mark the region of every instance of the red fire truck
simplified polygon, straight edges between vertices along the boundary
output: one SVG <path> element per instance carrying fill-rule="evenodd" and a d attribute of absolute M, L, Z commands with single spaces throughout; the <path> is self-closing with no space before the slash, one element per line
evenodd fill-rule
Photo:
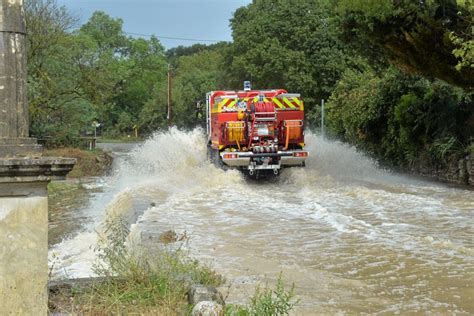
<path fill-rule="evenodd" d="M 303 167 L 309 154 L 304 148 L 304 106 L 299 94 L 288 93 L 284 89 L 270 90 L 251 90 L 247 81 L 243 91 L 213 91 L 206 94 L 206 113 L 208 144 L 208 156 L 211 161 L 224 168 L 236 168 L 255 178 L 271 175 L 278 176 L 281 168 L 290 167 Z"/>

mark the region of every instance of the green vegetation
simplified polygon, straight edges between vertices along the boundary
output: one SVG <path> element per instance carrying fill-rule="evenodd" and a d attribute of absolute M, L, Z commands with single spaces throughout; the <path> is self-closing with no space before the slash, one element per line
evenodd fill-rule
<path fill-rule="evenodd" d="M 149 254 L 146 250 L 129 243 L 131 242 L 126 240 L 129 235 L 128 223 L 118 217 L 106 220 L 105 229 L 101 243 L 96 249 L 99 260 L 94 269 L 97 275 L 106 277 L 113 276 L 120 278 L 134 278 L 140 275 L 154 274 L 158 277 L 162 274 L 170 280 L 192 282 L 205 285 L 218 286 L 222 284 L 224 280 L 207 266 L 200 265 L 196 260 L 191 259 L 185 251 L 180 249 L 169 249 L 164 246 L 157 255 Z"/>
<path fill-rule="evenodd" d="M 26 9 L 29 28 L 29 93 L 32 136 L 53 136 L 56 145 L 72 144 L 79 133 L 93 133 L 93 121 L 103 124 L 99 129 L 106 139 L 134 135 L 134 127 L 144 137 L 156 130 L 167 128 L 167 71 L 170 64 L 172 79 L 173 124 L 185 129 L 204 124 L 203 106 L 206 91 L 222 89 L 240 89 L 244 80 L 251 80 L 255 88 L 281 88 L 301 93 L 305 101 L 307 127 L 319 128 L 321 99 L 328 100 L 327 124 L 333 136 L 356 145 L 387 164 L 406 167 L 417 165 L 436 167 L 469 153 L 474 137 L 474 123 L 473 86 L 474 78 L 472 25 L 474 9 L 471 1 L 458 0 L 402 1 L 303 0 L 283 1 L 258 0 L 237 10 L 231 20 L 233 42 L 175 48 L 165 51 L 157 38 L 142 39 L 125 36 L 120 19 L 113 19 L 103 12 L 95 12 L 88 22 L 73 31 L 78 21 L 53 0 L 28 0 Z"/>
<path fill-rule="evenodd" d="M 473 8 L 470 2 L 437 0 L 421 2 L 384 0 L 380 1 L 270 1 L 260 0 L 238 10 L 231 21 L 234 43 L 224 54 L 226 69 L 231 74 L 228 85 L 237 89 L 244 78 L 251 79 L 257 87 L 282 88 L 303 93 L 308 126 L 318 127 L 320 115 L 319 99 L 328 99 L 327 122 L 331 135 L 357 146 L 387 164 L 405 167 L 420 165 L 441 169 L 451 161 L 468 154 L 474 139 L 474 109 L 473 98 L 474 66 L 472 62 L 472 26 Z"/>
<path fill-rule="evenodd" d="M 97 139 L 97 143 L 136 143 L 144 140 L 143 139 L 143 138 L 139 136 L 140 137 L 136 138 L 132 136 L 128 137 L 128 134 L 127 136 L 123 136 L 110 138 L 104 137 L 98 137 Z"/>
<path fill-rule="evenodd" d="M 112 18 L 103 12 L 95 12 L 88 22 L 75 31 L 71 31 L 77 22 L 64 8 L 57 5 L 55 0 L 26 0 L 26 14 L 28 29 L 28 88 L 31 119 L 31 134 L 39 138 L 52 135 L 54 141 L 53 145 L 73 144 L 73 138 L 85 133 L 94 134 L 94 121 L 103 124 L 100 131 L 107 135 L 114 136 L 132 133 L 135 125 L 145 133 L 165 126 L 166 113 L 164 99 L 166 88 L 166 69 L 167 65 L 164 48 L 155 37 L 145 40 L 125 36 L 122 29 L 122 20 Z"/>
<path fill-rule="evenodd" d="M 295 299 L 294 284 L 289 291 L 285 290 L 284 282 L 280 273 L 275 289 L 270 288 L 267 286 L 262 288 L 258 285 L 253 296 L 251 297 L 249 306 L 231 305 L 226 305 L 225 314 L 231 316 L 249 316 L 270 315 L 274 316 L 287 315 L 295 306 L 300 301 Z"/>
<path fill-rule="evenodd" d="M 380 158 L 383 162 L 400 166 L 410 166 L 416 164 L 439 165 L 446 164 L 450 158 L 466 154 L 465 150 L 473 139 L 471 124 L 473 112 L 472 97 L 461 90 L 438 80 L 431 82 L 421 77 L 409 76 L 401 73 L 395 68 L 389 67 L 385 73 L 379 75 L 372 70 L 361 72 L 348 70 L 338 83 L 328 102 L 328 121 L 331 129 L 335 135 L 362 148 Z M 441 144 L 448 141 L 451 145 L 442 155 L 436 153 Z"/>
<path fill-rule="evenodd" d="M 243 79 L 251 80 L 255 88 L 283 88 L 293 92 L 301 93 L 304 98 L 306 114 L 310 125 L 314 126 L 319 117 L 319 103 L 322 98 L 326 99 L 331 93 L 335 85 L 348 67 L 358 67 L 361 57 L 345 52 L 345 45 L 338 36 L 337 20 L 331 13 L 331 7 L 328 1 L 316 1 L 256 1 L 252 4 L 237 10 L 231 22 L 233 33 L 234 42 L 226 57 L 229 85 L 233 88 L 241 89 Z"/>
<path fill-rule="evenodd" d="M 440 0 L 420 1 L 400 0 L 402 1 L 384 0 L 364 1 L 360 0 L 344 1 L 335 1 L 337 11 L 341 13 L 341 25 L 346 37 L 351 40 L 352 46 L 362 51 L 372 50 L 371 55 L 386 60 L 407 72 L 441 79 L 447 82 L 470 90 L 474 89 L 473 44 L 473 16 L 474 8 L 471 1 L 455 0 Z"/>
<path fill-rule="evenodd" d="M 189 313 L 193 306 L 188 305 L 186 297 L 191 285 L 198 284 L 217 287 L 223 284 L 225 280 L 208 266 L 203 265 L 190 257 L 188 253 L 178 248 L 170 248 L 164 241 L 160 249 L 152 253 L 136 246 L 128 239 L 129 231 L 127 223 L 119 217 L 106 220 L 104 231 L 99 246 L 95 249 L 98 254 L 98 260 L 94 267 L 94 271 L 99 277 L 96 281 L 75 284 L 69 287 L 57 288 L 50 292 L 49 299 L 50 312 L 82 314 L 120 314 L 127 313 L 181 315 Z M 295 299 L 294 284 L 289 291 L 285 289 L 281 273 L 275 287 L 271 289 L 267 284 L 264 288 L 257 286 L 248 306 L 228 304 L 225 308 L 225 315 L 235 316 L 280 315 L 288 315 L 299 301 Z M 174 236 L 173 240 L 181 240 L 183 236 Z M 166 232 L 170 234 L 177 235 L 172 232 Z"/>
<path fill-rule="evenodd" d="M 152 254 L 131 244 L 128 239 L 129 233 L 127 224 L 119 218 L 114 218 L 106 221 L 102 241 L 96 250 L 99 256 L 99 260 L 94 268 L 96 274 L 101 278 L 96 282 L 83 286 L 74 286 L 68 290 L 50 294 L 50 305 L 59 312 L 86 314 L 117 314 L 130 313 L 179 315 L 184 314 L 189 309 L 186 296 L 191 284 L 196 283 L 215 286 L 221 285 L 224 281 L 222 277 L 206 266 L 200 264 L 181 249 L 163 248 Z"/>

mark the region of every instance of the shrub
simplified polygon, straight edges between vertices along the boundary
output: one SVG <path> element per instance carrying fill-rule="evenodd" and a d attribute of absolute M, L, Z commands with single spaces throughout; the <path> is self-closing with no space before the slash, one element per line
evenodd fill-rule
<path fill-rule="evenodd" d="M 274 316 L 287 315 L 295 306 L 300 300 L 295 300 L 294 283 L 289 291 L 286 291 L 281 273 L 274 289 L 269 288 L 268 285 L 263 288 L 257 286 L 255 293 L 250 300 L 250 305 L 246 307 L 235 305 L 228 305 L 226 308 L 226 315 L 239 316 Z"/>
<path fill-rule="evenodd" d="M 99 260 L 94 266 L 94 272 L 101 278 L 96 282 L 84 288 L 73 288 L 68 295 L 73 297 L 67 304 L 73 304 L 60 309 L 64 312 L 71 312 L 71 309 L 82 314 L 138 313 L 143 314 L 184 314 L 188 307 L 186 296 L 191 284 L 196 283 L 207 285 L 218 286 L 224 282 L 223 278 L 208 267 L 191 258 L 188 253 L 179 249 L 164 248 L 153 254 L 131 245 L 128 239 L 129 231 L 128 226 L 122 218 L 114 218 L 106 220 L 105 229 L 97 250 Z M 55 299 L 61 301 L 61 297 Z"/>

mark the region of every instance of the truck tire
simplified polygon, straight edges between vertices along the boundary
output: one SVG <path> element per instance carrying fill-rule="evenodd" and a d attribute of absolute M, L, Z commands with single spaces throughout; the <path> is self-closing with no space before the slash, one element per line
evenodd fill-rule
<path fill-rule="evenodd" d="M 206 151 L 207 160 L 210 162 L 212 162 L 212 153 L 211 151 L 212 149 L 210 144 L 207 144 L 207 153 Z"/>
<path fill-rule="evenodd" d="M 220 156 L 220 154 L 218 150 L 214 149 L 209 145 L 207 146 L 208 152 L 207 150 L 208 156 L 208 160 L 218 168 L 225 170 L 228 170 L 229 168 L 228 166 L 224 164 Z"/>

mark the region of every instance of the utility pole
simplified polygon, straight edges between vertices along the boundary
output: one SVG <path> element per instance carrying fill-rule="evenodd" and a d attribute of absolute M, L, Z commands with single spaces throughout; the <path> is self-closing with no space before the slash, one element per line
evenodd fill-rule
<path fill-rule="evenodd" d="M 168 87 L 167 91 L 168 97 L 168 114 L 167 112 L 168 126 L 171 127 L 172 125 L 172 85 L 171 66 L 172 65 L 168 64 Z"/>

